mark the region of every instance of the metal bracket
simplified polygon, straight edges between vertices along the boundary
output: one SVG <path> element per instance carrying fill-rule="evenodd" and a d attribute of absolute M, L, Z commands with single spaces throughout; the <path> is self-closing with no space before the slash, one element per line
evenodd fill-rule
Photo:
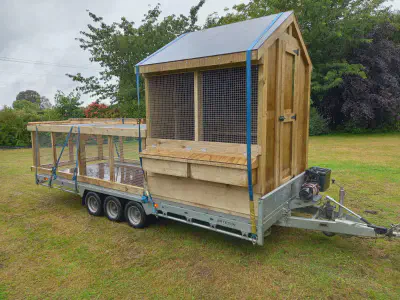
<path fill-rule="evenodd" d="M 297 49 L 292 51 L 295 53 L 298 57 L 299 55 L 299 49 Z"/>
<path fill-rule="evenodd" d="M 297 119 L 297 115 L 295 113 L 292 117 L 291 115 L 291 119 L 296 120 Z"/>

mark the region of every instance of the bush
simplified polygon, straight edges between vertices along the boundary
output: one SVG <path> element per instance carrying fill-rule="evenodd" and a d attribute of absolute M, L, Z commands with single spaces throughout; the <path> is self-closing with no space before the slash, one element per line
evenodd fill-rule
<path fill-rule="evenodd" d="M 329 133 L 328 121 L 321 116 L 318 112 L 315 107 L 311 107 L 310 110 L 310 117 L 309 132 L 310 136 L 321 135 Z"/>
<path fill-rule="evenodd" d="M 30 132 L 27 131 L 26 127 L 28 122 L 33 121 L 38 121 L 41 119 L 39 114 L 22 110 L 14 110 L 6 107 L 0 111 L 0 145 L 5 146 L 29 146 L 31 142 L 30 141 Z"/>

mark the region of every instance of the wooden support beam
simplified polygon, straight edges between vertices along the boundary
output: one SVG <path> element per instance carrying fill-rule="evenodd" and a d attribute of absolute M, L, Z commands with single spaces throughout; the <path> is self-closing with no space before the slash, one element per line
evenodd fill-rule
<path fill-rule="evenodd" d="M 55 166 L 57 161 L 57 157 L 56 140 L 56 133 L 52 132 L 51 134 L 51 138 L 52 154 L 53 162 L 53 166 Z"/>
<path fill-rule="evenodd" d="M 274 162 L 274 188 L 278 187 L 280 183 L 280 155 L 281 157 L 280 148 L 281 139 L 280 132 L 281 127 L 279 119 L 279 115 L 282 113 L 281 108 L 281 104 L 283 92 L 282 78 L 283 66 L 283 43 L 279 38 L 277 42 L 276 76 L 276 84 L 275 91 L 276 89 L 275 104 L 275 136 L 274 151 L 275 155 Z"/>
<path fill-rule="evenodd" d="M 109 167 L 110 181 L 115 182 L 115 175 L 114 156 L 114 149 L 113 138 L 112 136 L 108 136 L 108 142 L 109 156 L 108 160 L 109 164 Z"/>
<path fill-rule="evenodd" d="M 150 137 L 151 135 L 151 114 L 150 110 L 149 93 L 149 79 L 145 77 L 144 79 L 145 89 L 145 97 L 146 115 L 146 136 Z M 140 136 L 144 137 L 143 135 Z"/>
<path fill-rule="evenodd" d="M 102 160 L 104 155 L 103 152 L 103 136 L 101 135 L 97 135 L 96 137 L 98 148 L 98 156 L 100 160 Z"/>
<path fill-rule="evenodd" d="M 74 161 L 74 142 L 72 136 L 73 135 L 71 135 L 68 141 L 68 145 L 69 157 L 69 161 L 72 162 Z"/>
<path fill-rule="evenodd" d="M 33 159 L 33 164 L 35 167 L 37 163 L 37 166 L 40 166 L 40 151 L 39 142 L 36 138 L 36 132 L 34 131 L 32 131 L 31 134 L 32 149 Z M 36 153 L 36 147 L 37 147 L 37 153 Z M 37 154 L 37 156 L 36 158 L 36 154 Z M 36 146 L 37 144 L 38 146 Z"/>
<path fill-rule="evenodd" d="M 124 148 L 123 137 L 120 136 L 119 139 L 119 155 L 120 153 L 119 158 L 120 162 L 124 162 Z"/>
<path fill-rule="evenodd" d="M 86 138 L 84 135 L 80 135 L 78 157 L 79 175 L 86 175 L 86 154 L 85 150 Z"/>

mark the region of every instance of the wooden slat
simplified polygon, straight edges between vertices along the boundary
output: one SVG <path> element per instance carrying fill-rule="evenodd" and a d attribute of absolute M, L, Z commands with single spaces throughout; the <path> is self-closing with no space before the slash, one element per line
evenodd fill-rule
<path fill-rule="evenodd" d="M 85 148 L 86 140 L 86 136 L 81 134 L 79 144 L 78 159 L 79 175 L 86 175 L 86 155 Z"/>
<path fill-rule="evenodd" d="M 38 166 L 40 166 L 40 151 L 39 142 L 36 138 L 36 132 L 31 132 L 32 152 L 33 164 L 35 167 L 37 163 Z M 36 147 L 37 149 L 37 153 L 36 152 Z M 36 153 L 37 155 L 36 157 Z"/>
<path fill-rule="evenodd" d="M 108 145 L 109 155 L 108 159 L 109 167 L 110 181 L 114 182 L 115 180 L 115 173 L 114 154 L 114 149 L 113 138 L 112 136 L 108 136 Z"/>
<path fill-rule="evenodd" d="M 98 147 L 98 155 L 99 159 L 103 159 L 104 154 L 103 151 L 103 137 L 102 135 L 98 135 L 96 136 L 96 140 Z"/>
<path fill-rule="evenodd" d="M 119 155 L 120 153 L 119 160 L 120 162 L 124 162 L 124 148 L 123 137 L 119 137 Z"/>
<path fill-rule="evenodd" d="M 147 148 L 155 148 L 175 150 L 185 150 L 198 152 L 213 153 L 236 154 L 244 155 L 246 152 L 246 144 L 223 143 L 215 142 L 195 141 L 179 140 L 159 139 L 147 138 Z M 261 150 L 259 145 L 251 145 L 252 156 L 257 156 L 260 154 Z"/>
<path fill-rule="evenodd" d="M 145 89 L 145 97 L 146 115 L 146 132 L 148 137 L 151 137 L 151 117 L 150 110 L 149 91 L 149 82 L 148 78 L 145 77 L 144 79 Z M 143 135 L 142 135 L 141 134 L 142 138 L 147 137 Z"/>
<path fill-rule="evenodd" d="M 245 156 L 221 154 L 215 153 L 203 153 L 188 151 L 177 151 L 159 150 L 149 148 L 142 152 L 140 156 L 143 157 L 156 158 L 161 160 L 165 160 L 185 162 L 205 164 L 212 165 L 225 166 L 231 168 L 235 168 L 246 169 L 247 164 L 247 160 Z M 252 157 L 252 168 L 258 168 L 258 161 L 257 157 Z"/>
<path fill-rule="evenodd" d="M 80 127 L 80 133 L 88 135 L 110 135 L 116 136 L 139 137 L 138 128 L 121 128 L 107 127 L 106 125 L 103 127 L 98 127 L 84 126 Z M 39 132 L 56 132 L 69 133 L 71 126 L 52 124 L 39 124 L 37 125 L 28 125 L 27 128 L 28 131 L 35 131 L 37 126 Z M 146 129 L 141 128 L 141 135 L 143 138 L 146 137 Z M 77 125 L 72 129 L 72 133 L 78 133 Z"/>
<path fill-rule="evenodd" d="M 278 187 L 280 182 L 280 160 L 281 155 L 280 150 L 280 129 L 281 125 L 279 120 L 279 116 L 282 110 L 281 105 L 283 92 L 282 75 L 284 67 L 282 56 L 283 52 L 283 41 L 278 40 L 277 46 L 276 73 L 276 84 L 275 91 L 276 89 L 275 104 L 275 112 L 276 110 L 275 119 L 275 143 L 274 145 L 275 157 L 274 161 L 275 163 L 274 170 L 275 168 L 274 180 L 275 178 L 274 188 Z"/>
<path fill-rule="evenodd" d="M 69 157 L 69 161 L 74 161 L 74 142 L 72 137 L 71 135 L 68 141 L 68 147 Z"/>
<path fill-rule="evenodd" d="M 175 71 L 180 70 L 180 71 L 201 68 L 214 67 L 218 66 L 235 64 L 245 62 L 246 60 L 246 52 L 240 52 L 234 53 L 207 57 L 184 60 L 162 63 L 144 66 L 140 66 L 140 74 L 150 73 L 154 73 Z M 252 50 L 252 60 L 257 60 L 257 50 Z"/>
<path fill-rule="evenodd" d="M 57 161 L 57 157 L 56 140 L 56 135 L 53 131 L 51 134 L 51 140 L 52 152 L 53 166 L 55 166 Z"/>

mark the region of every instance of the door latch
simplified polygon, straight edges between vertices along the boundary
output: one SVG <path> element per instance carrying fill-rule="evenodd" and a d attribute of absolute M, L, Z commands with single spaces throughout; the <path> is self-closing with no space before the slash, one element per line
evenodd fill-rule
<path fill-rule="evenodd" d="M 297 115 L 295 113 L 292 117 L 291 115 L 291 119 L 296 120 L 297 119 Z"/>
<path fill-rule="evenodd" d="M 285 120 L 285 118 L 282 114 L 280 117 L 279 115 L 279 121 L 281 121 L 281 122 Z"/>

